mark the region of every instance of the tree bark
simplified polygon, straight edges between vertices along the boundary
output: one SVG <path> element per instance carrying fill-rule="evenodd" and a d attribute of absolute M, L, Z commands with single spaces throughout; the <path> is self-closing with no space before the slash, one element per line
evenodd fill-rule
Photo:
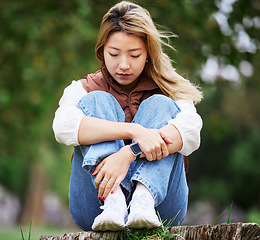
<path fill-rule="evenodd" d="M 20 218 L 20 224 L 25 225 L 29 225 L 30 221 L 32 220 L 34 225 L 35 224 L 39 224 L 43 222 L 43 203 L 45 184 L 45 180 L 43 172 L 40 166 L 39 166 L 35 164 L 32 168 L 31 174 L 32 174 L 30 182 L 29 190 L 26 196 L 25 203 Z"/>
<path fill-rule="evenodd" d="M 210 225 L 196 226 L 190 226 L 174 227 L 170 229 L 170 233 L 176 233 L 177 235 L 176 240 L 184 239 L 189 240 L 193 240 L 197 239 L 204 240 L 208 240 L 212 239 L 217 240 L 253 240 L 260 239 L 260 228 L 258 224 L 252 223 L 235 223 L 233 224 Z"/>
<path fill-rule="evenodd" d="M 186 226 L 174 227 L 170 228 L 168 232 L 174 235 L 168 239 L 183 240 L 220 240 L 260 240 L 260 228 L 258 224 L 254 223 L 234 223 L 232 224 L 222 224 L 211 226 L 213 225 L 191 226 Z M 112 240 L 129 239 L 125 233 L 121 232 L 96 232 L 90 231 L 88 232 L 83 232 L 66 234 L 59 236 L 42 236 L 39 240 L 103 240 L 108 239 Z M 162 239 L 158 237 L 156 237 L 151 239 Z"/>

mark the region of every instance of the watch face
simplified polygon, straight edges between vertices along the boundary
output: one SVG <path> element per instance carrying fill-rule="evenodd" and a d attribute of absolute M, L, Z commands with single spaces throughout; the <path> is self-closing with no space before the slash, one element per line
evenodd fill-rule
<path fill-rule="evenodd" d="M 138 143 L 134 143 L 130 145 L 131 148 L 135 156 L 136 154 L 136 156 L 142 153 L 142 151 Z"/>

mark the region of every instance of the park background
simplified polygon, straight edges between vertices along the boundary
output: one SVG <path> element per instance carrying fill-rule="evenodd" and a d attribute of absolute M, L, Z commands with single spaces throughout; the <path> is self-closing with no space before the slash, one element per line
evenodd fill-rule
<path fill-rule="evenodd" d="M 68 188 L 70 173 L 70 159 L 74 148 L 58 144 L 55 140 L 52 128 L 54 114 L 64 89 L 72 80 L 76 80 L 99 69 L 99 63 L 95 57 L 94 49 L 101 20 L 106 11 L 118 1 L 108 0 L 65 0 L 61 1 L 45 0 L 1 0 L 0 5 L 0 140 L 1 151 L 0 158 L 0 238 L 4 239 L 5 234 L 20 234 L 19 225 L 26 231 L 32 219 L 32 233 L 47 235 L 62 227 L 74 230 L 68 211 Z M 190 189 L 190 202 L 185 223 L 190 225 L 212 223 L 224 210 L 228 210 L 216 222 L 226 222 L 231 208 L 230 221 L 256 222 L 260 223 L 260 71 L 259 35 L 260 23 L 260 2 L 256 0 L 136 0 L 135 2 L 147 8 L 160 29 L 173 32 L 177 36 L 171 40 L 171 45 L 177 50 L 164 49 L 170 56 L 178 73 L 200 86 L 204 93 L 204 99 L 197 107 L 199 113 L 202 117 L 204 124 L 201 135 L 201 147 L 190 156 L 190 164 L 187 178 Z"/>

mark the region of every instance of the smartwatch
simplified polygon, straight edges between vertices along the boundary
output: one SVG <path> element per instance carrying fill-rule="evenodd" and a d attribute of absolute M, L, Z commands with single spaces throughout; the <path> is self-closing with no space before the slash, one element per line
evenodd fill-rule
<path fill-rule="evenodd" d="M 142 153 L 142 149 L 141 148 L 137 142 L 135 142 L 129 145 L 130 147 L 130 149 L 133 155 L 137 157 L 138 156 Z"/>

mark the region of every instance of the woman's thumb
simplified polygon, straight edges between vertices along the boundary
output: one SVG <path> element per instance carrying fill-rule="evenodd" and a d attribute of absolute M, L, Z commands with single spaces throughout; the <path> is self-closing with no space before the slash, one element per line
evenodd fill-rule
<path fill-rule="evenodd" d="M 165 142 L 165 143 L 169 144 L 173 144 L 172 140 L 168 137 L 164 137 L 163 139 Z"/>

